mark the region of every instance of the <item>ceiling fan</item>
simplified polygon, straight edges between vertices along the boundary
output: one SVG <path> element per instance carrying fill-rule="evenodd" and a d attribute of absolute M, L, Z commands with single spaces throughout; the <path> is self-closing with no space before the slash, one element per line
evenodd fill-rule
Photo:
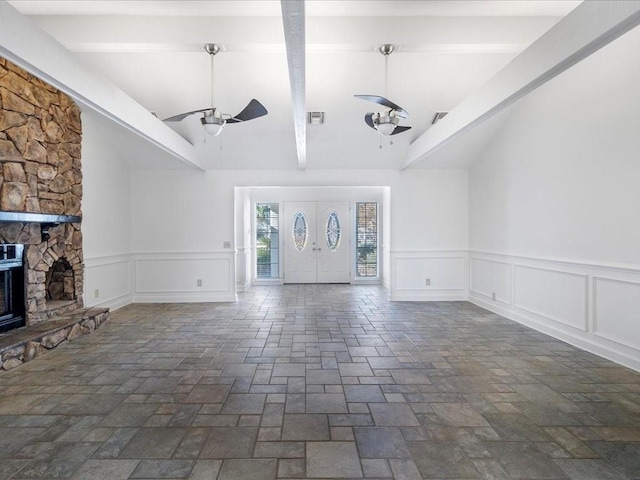
<path fill-rule="evenodd" d="M 268 113 L 265 107 L 256 99 L 252 99 L 246 107 L 241 112 L 236 115 L 222 114 L 215 106 L 214 73 L 214 57 L 221 50 L 218 44 L 209 43 L 204 45 L 204 50 L 210 55 L 211 63 L 211 107 L 196 110 L 180 114 L 164 119 L 165 122 L 178 122 L 191 115 L 201 113 L 204 115 L 200 119 L 206 133 L 215 136 L 219 135 L 226 124 L 233 124 L 248 121 L 265 115 Z"/>
<path fill-rule="evenodd" d="M 355 97 L 375 103 L 387 108 L 387 111 L 375 113 L 371 111 L 365 115 L 365 123 L 370 127 L 377 131 L 380 135 L 385 136 L 396 135 L 412 128 L 409 126 L 402 126 L 398 125 L 400 118 L 404 119 L 408 118 L 408 114 L 404 109 L 382 96 L 370 95 L 354 95 Z M 390 44 L 385 44 L 379 47 L 380 52 L 385 58 L 385 95 L 387 95 L 388 71 L 388 57 L 394 50 L 394 45 Z"/>

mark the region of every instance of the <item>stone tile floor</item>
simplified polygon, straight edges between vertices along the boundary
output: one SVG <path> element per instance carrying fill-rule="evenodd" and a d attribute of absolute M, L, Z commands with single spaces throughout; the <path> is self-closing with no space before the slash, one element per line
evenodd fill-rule
<path fill-rule="evenodd" d="M 0 376 L 0 479 L 194 479 L 241 480 L 362 478 L 373 479 L 561 479 L 584 480 L 640 479 L 640 375 L 465 302 L 390 303 L 385 290 L 376 286 L 297 285 L 281 287 L 255 287 L 240 296 L 239 303 L 130 305 L 113 313 L 104 328 Z"/>

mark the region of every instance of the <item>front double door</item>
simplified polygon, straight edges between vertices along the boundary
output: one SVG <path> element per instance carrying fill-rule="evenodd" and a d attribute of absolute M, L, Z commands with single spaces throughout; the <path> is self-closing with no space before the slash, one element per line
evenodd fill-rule
<path fill-rule="evenodd" d="M 351 259 L 350 254 L 351 220 L 348 202 L 284 202 L 285 227 L 284 238 L 284 283 L 349 283 Z"/>

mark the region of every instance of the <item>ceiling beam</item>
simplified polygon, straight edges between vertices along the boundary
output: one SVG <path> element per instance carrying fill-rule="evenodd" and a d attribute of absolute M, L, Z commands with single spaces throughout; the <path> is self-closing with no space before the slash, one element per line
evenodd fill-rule
<path fill-rule="evenodd" d="M 428 159 L 433 152 L 481 123 L 622 35 L 640 24 L 640 1 L 610 1 L 585 1 L 531 45 L 474 94 L 468 97 L 451 111 L 446 117 L 433 126 L 411 144 L 405 161 L 401 169 L 405 169 L 414 164 Z"/>
<path fill-rule="evenodd" d="M 306 123 L 305 80 L 305 19 L 304 0 L 281 0 L 283 21 L 291 92 L 293 107 L 294 126 L 296 141 L 298 164 L 300 170 L 306 170 Z"/>

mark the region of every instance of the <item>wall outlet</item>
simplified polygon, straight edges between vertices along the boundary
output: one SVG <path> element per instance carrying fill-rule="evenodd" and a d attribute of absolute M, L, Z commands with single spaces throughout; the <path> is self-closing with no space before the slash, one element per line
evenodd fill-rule
<path fill-rule="evenodd" d="M 425 285 L 427 286 L 431 286 L 431 280 L 430 278 L 426 278 L 425 281 Z"/>
<path fill-rule="evenodd" d="M 495 301 L 496 299 L 496 293 L 494 292 L 492 292 L 492 300 Z"/>
<path fill-rule="evenodd" d="M 231 247 L 231 242 L 229 241 L 224 241 L 223 244 L 223 248 L 228 249 L 232 248 Z"/>
<path fill-rule="evenodd" d="M 198 287 L 202 287 L 202 279 L 197 279 L 197 285 Z"/>
<path fill-rule="evenodd" d="M 94 298 L 99 298 L 100 294 L 99 289 L 95 289 L 94 292 Z"/>

